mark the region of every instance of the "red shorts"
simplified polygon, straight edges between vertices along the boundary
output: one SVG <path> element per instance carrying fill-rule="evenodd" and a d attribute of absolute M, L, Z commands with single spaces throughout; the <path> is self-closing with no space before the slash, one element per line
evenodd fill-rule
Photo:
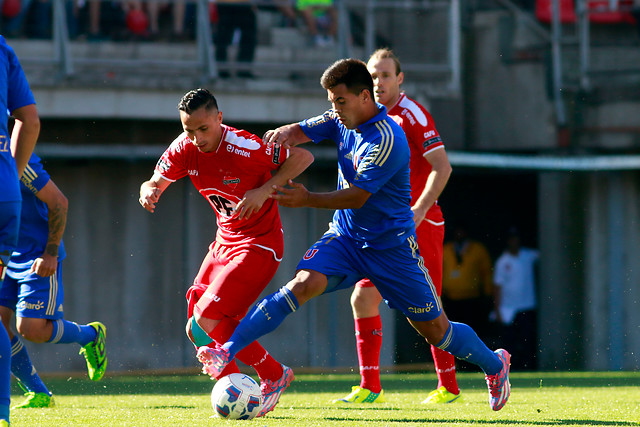
<path fill-rule="evenodd" d="M 229 317 L 241 320 L 271 280 L 275 274 L 279 265 L 272 252 L 251 244 L 231 245 L 224 245 L 214 242 L 211 246 L 192 285 L 187 292 L 188 312 L 189 319 L 195 313 L 202 317 L 218 320 L 224 317 Z"/>
<path fill-rule="evenodd" d="M 444 234 L 445 230 L 444 223 L 436 225 L 425 219 L 416 230 L 417 240 L 420 253 L 424 260 L 425 267 L 427 268 L 430 276 L 436 289 L 438 297 L 441 295 L 442 287 L 443 255 L 443 250 Z M 367 279 L 362 279 L 355 285 L 358 287 L 373 287 L 374 285 Z"/>

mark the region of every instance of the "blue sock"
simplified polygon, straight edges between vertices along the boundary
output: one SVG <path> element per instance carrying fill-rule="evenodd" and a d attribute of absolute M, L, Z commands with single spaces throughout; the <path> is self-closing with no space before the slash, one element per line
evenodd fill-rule
<path fill-rule="evenodd" d="M 11 344 L 6 330 L 3 326 L 0 330 L 0 418 L 9 421 L 10 407 L 10 394 L 11 372 Z"/>
<path fill-rule="evenodd" d="M 27 350 L 17 336 L 15 336 L 11 341 L 11 371 L 16 378 L 30 391 L 37 393 L 44 393 L 51 394 L 39 376 L 31 361 Z"/>
<path fill-rule="evenodd" d="M 493 375 L 499 372 L 502 368 L 502 363 L 498 356 L 488 348 L 471 327 L 462 323 L 450 322 L 449 326 L 442 341 L 435 346 L 450 353 L 459 359 L 468 361 L 477 365 L 488 375 Z"/>
<path fill-rule="evenodd" d="M 62 319 L 53 320 L 53 328 L 52 335 L 48 342 L 51 343 L 58 344 L 77 343 L 83 346 L 93 341 L 96 337 L 96 331 L 91 325 L 80 325 L 76 323 Z"/>
<path fill-rule="evenodd" d="M 274 330 L 282 323 L 286 316 L 295 311 L 299 306 L 298 301 L 288 288 L 284 287 L 278 291 L 268 296 L 255 306 L 251 312 L 241 321 L 230 338 L 228 342 L 222 346 L 229 350 L 231 358 L 234 358 L 237 353 L 249 344 L 266 334 Z"/>

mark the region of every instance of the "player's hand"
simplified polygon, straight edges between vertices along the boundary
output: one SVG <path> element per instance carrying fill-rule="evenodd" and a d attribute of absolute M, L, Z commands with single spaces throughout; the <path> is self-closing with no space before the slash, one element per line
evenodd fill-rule
<path fill-rule="evenodd" d="M 158 201 L 161 193 L 160 189 L 156 187 L 144 186 L 140 189 L 140 195 L 139 202 L 143 208 L 152 213 L 153 213 L 155 209 L 155 205 Z"/>
<path fill-rule="evenodd" d="M 248 219 L 255 213 L 261 209 L 265 201 L 269 198 L 270 194 L 269 189 L 257 188 L 246 192 L 243 198 L 235 207 L 234 214 L 238 220 Z"/>
<path fill-rule="evenodd" d="M 289 141 L 289 135 L 291 131 L 290 129 L 291 125 L 285 125 L 273 130 L 268 130 L 264 135 L 262 139 L 269 147 L 277 146 L 281 146 L 287 149 L 291 148 L 291 145 Z"/>
<path fill-rule="evenodd" d="M 44 254 L 40 257 L 36 258 L 31 268 L 31 272 L 36 274 L 41 277 L 47 277 L 51 276 L 56 272 L 57 266 L 57 256 L 47 255 L 49 254 Z"/>
<path fill-rule="evenodd" d="M 422 210 L 419 209 L 414 206 L 411 207 L 414 217 L 415 227 L 417 228 L 424 220 L 426 215 L 426 211 Z"/>
<path fill-rule="evenodd" d="M 271 198 L 277 200 L 280 205 L 286 207 L 305 207 L 309 198 L 309 191 L 305 188 L 303 184 L 297 183 L 289 179 L 287 184 L 292 188 L 274 185 L 273 187 L 278 193 L 269 195 Z"/>

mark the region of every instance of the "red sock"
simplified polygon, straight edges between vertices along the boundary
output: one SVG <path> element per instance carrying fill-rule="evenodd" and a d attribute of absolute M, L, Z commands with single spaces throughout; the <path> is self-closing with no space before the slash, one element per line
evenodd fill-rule
<path fill-rule="evenodd" d="M 283 370 L 281 364 L 274 359 L 256 340 L 236 354 L 236 358 L 245 364 L 253 367 L 256 371 L 261 379 L 268 379 L 276 382 L 283 374 Z M 209 335 L 214 341 L 223 344 L 229 339 L 239 322 L 231 318 L 223 318 L 220 322 Z"/>
<path fill-rule="evenodd" d="M 455 357 L 449 353 L 431 345 L 431 351 L 435 365 L 435 369 L 438 377 L 438 388 L 444 386 L 449 392 L 457 395 L 460 391 L 457 383 L 455 367 Z"/>
<path fill-rule="evenodd" d="M 356 343 L 361 379 L 360 387 L 365 388 L 375 393 L 379 393 L 381 389 L 379 370 L 379 359 L 382 342 L 382 325 L 380 315 L 374 317 L 355 319 Z"/>

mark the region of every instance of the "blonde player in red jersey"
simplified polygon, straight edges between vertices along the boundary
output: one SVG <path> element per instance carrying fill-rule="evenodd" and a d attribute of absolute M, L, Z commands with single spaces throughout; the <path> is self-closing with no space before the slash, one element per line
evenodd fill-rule
<path fill-rule="evenodd" d="M 410 162 L 411 204 L 415 222 L 419 250 L 440 297 L 442 285 L 444 219 L 437 201 L 447 182 L 452 170 L 441 138 L 428 111 L 422 106 L 402 93 L 400 87 L 404 79 L 399 60 L 391 50 L 384 48 L 374 52 L 366 65 L 373 78 L 376 101 L 387 107 L 389 116 L 403 128 L 410 146 L 411 155 Z M 360 386 L 353 386 L 350 394 L 333 402 L 366 403 L 381 402 L 385 400 L 380 380 L 379 367 L 379 358 L 382 341 L 382 326 L 379 308 L 382 298 L 379 292 L 367 278 L 357 283 L 351 297 L 356 333 L 356 342 L 361 379 Z M 427 396 L 423 403 L 449 403 L 460 400 L 460 391 L 456 380 L 454 356 L 432 345 L 431 349 L 438 378 L 438 387 Z"/>
<path fill-rule="evenodd" d="M 275 185 L 284 185 L 304 171 L 314 160 L 309 151 L 295 147 L 290 148 L 266 146 L 256 135 L 224 125 L 215 97 L 207 89 L 195 89 L 184 95 L 178 106 L 184 131 L 175 139 L 157 162 L 153 176 L 141 185 L 139 202 L 147 211 L 153 212 L 161 195 L 172 182 L 188 176 L 197 190 L 208 200 L 216 215 L 218 225 L 216 236 L 187 295 L 188 307 L 187 335 L 197 348 L 226 342 L 248 310 L 273 277 L 281 261 L 283 250 L 283 232 L 277 204 L 270 196 Z M 254 342 L 238 353 L 238 359 L 257 370 L 260 380 L 264 401 L 260 417 L 273 409 L 282 393 L 294 378 L 292 370 L 276 361 L 260 344 Z M 217 378 L 239 371 L 236 363 L 231 363 Z"/>

